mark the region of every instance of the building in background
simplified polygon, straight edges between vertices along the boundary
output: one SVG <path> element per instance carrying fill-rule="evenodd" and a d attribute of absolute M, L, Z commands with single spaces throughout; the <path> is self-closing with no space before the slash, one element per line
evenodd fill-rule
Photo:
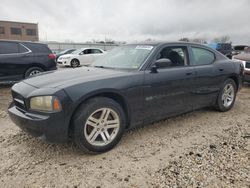
<path fill-rule="evenodd" d="M 38 24 L 36 23 L 25 23 L 21 22 L 5 21 L 1 21 L 0 19 L 0 39 L 16 40 L 33 41 L 37 41 L 39 40 L 38 31 Z"/>

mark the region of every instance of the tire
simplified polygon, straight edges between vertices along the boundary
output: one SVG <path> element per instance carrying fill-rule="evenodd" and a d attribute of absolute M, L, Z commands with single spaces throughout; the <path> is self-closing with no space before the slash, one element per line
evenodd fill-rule
<path fill-rule="evenodd" d="M 42 68 L 38 67 L 32 67 L 30 68 L 25 72 L 24 77 L 27 78 L 35 75 L 40 73 L 44 71 Z"/>
<path fill-rule="evenodd" d="M 72 68 L 76 68 L 76 67 L 80 66 L 80 64 L 79 60 L 75 59 L 73 59 L 73 61 L 72 59 L 70 63 Z"/>
<path fill-rule="evenodd" d="M 109 98 L 103 97 L 97 97 L 88 100 L 80 106 L 76 112 L 73 117 L 73 138 L 75 143 L 79 148 L 81 150 L 85 152 L 94 154 L 95 153 L 99 153 L 106 152 L 112 149 L 120 140 L 125 130 L 126 124 L 126 120 L 124 112 L 122 108 L 118 103 L 113 100 Z"/>
<path fill-rule="evenodd" d="M 230 110 L 233 106 L 234 105 L 237 91 L 237 87 L 235 81 L 232 79 L 227 79 L 224 83 L 219 93 L 218 97 L 216 101 L 216 106 L 215 106 L 218 111 L 225 112 Z"/>

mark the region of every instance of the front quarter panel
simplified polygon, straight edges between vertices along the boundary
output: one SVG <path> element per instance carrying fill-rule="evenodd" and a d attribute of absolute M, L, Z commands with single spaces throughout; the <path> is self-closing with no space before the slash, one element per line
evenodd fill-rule
<path fill-rule="evenodd" d="M 123 98 L 123 100 L 126 104 L 129 116 L 129 121 L 132 124 L 140 124 L 143 119 L 143 84 L 144 72 L 134 72 L 126 76 L 116 77 L 112 78 L 108 78 L 100 80 L 91 81 L 75 85 L 69 86 L 64 89 L 74 103 L 71 116 L 76 110 L 79 105 L 88 99 L 95 96 L 101 96 L 105 94 L 110 93 L 116 94 Z"/>

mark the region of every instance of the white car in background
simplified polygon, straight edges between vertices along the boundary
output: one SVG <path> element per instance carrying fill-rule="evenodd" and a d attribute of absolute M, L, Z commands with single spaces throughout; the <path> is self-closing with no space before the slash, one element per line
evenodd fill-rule
<path fill-rule="evenodd" d="M 95 60 L 99 58 L 106 53 L 101 49 L 97 48 L 82 48 L 75 51 L 70 54 L 63 55 L 58 58 L 57 63 L 61 65 L 75 67 L 77 67 L 81 65 L 89 65 L 95 61 Z"/>

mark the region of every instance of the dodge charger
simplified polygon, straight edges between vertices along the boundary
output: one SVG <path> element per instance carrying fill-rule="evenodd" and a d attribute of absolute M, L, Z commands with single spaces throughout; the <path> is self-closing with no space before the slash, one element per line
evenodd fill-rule
<path fill-rule="evenodd" d="M 229 110 L 233 107 L 237 93 L 241 87 L 242 77 L 244 67 L 240 64 L 229 59 L 222 54 L 208 47 L 199 44 L 179 42 L 170 43 L 166 42 L 157 42 L 153 43 L 145 43 L 124 45 L 113 49 L 89 66 L 77 69 L 44 73 L 34 76 L 14 85 L 12 89 L 13 101 L 8 109 L 10 117 L 15 124 L 33 136 L 39 137 L 50 142 L 65 142 L 72 139 L 81 150 L 92 153 L 100 153 L 112 149 L 120 140 L 126 130 L 143 125 L 206 107 L 213 107 L 219 111 L 224 112 Z"/>

